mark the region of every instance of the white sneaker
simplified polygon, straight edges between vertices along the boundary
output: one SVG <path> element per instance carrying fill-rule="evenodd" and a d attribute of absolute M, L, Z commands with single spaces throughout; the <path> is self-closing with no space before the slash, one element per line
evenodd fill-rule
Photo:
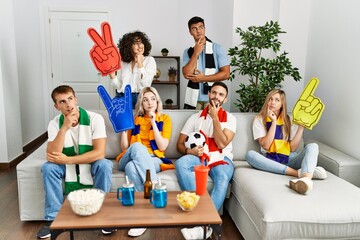
<path fill-rule="evenodd" d="M 310 191 L 312 190 L 313 184 L 313 183 L 310 178 L 306 177 L 303 177 L 303 178 L 291 180 L 289 182 L 289 187 L 295 191 L 301 194 L 306 194 Z"/>
<path fill-rule="evenodd" d="M 314 171 L 313 175 L 313 179 L 318 179 L 322 180 L 327 178 L 327 174 L 326 171 L 323 167 L 317 166 Z"/>
<path fill-rule="evenodd" d="M 204 234 L 204 230 L 203 227 L 195 227 L 193 228 L 185 228 L 181 229 L 181 231 L 183 235 L 186 240 L 190 240 L 203 239 Z M 212 234 L 212 229 L 213 228 L 209 227 L 206 233 L 206 239 L 208 239 Z"/>
<path fill-rule="evenodd" d="M 128 233 L 129 236 L 136 237 L 141 236 L 146 230 L 146 228 L 133 228 L 129 230 Z"/>
<path fill-rule="evenodd" d="M 117 229 L 115 228 L 105 228 L 101 230 L 102 232 L 102 234 L 107 235 L 113 234 L 112 233 L 117 231 Z"/>

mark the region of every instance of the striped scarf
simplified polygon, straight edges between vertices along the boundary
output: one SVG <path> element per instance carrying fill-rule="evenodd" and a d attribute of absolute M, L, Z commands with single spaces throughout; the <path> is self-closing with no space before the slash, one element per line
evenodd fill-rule
<path fill-rule="evenodd" d="M 266 153 L 266 157 L 272 160 L 280 163 L 287 164 L 289 159 L 290 151 L 290 145 L 289 141 L 283 139 L 282 128 L 284 124 L 283 120 L 281 116 L 279 116 L 276 122 L 276 127 L 275 136 L 273 141 Z M 266 123 L 267 131 L 271 126 L 272 120 L 268 117 L 267 116 Z"/>
<path fill-rule="evenodd" d="M 189 80 L 187 86 L 185 95 L 184 108 L 185 109 L 196 109 L 197 102 L 199 93 L 199 83 L 197 82 L 193 82 Z M 205 75 L 211 75 L 215 73 L 216 72 L 215 63 L 213 52 L 213 45 L 211 40 L 206 37 L 205 56 Z M 207 94 L 209 89 L 209 86 L 212 86 L 213 82 L 205 82 L 203 85 L 203 94 Z M 190 59 L 193 54 L 194 50 L 193 46 L 188 49 L 188 55 Z"/>
<path fill-rule="evenodd" d="M 93 180 L 91 174 L 91 164 L 66 164 L 65 187 L 65 195 L 75 190 L 85 188 L 89 188 L 93 187 Z M 79 117 L 78 156 L 92 150 L 92 136 L 90 126 L 90 120 L 87 112 L 83 108 L 79 107 Z M 74 144 L 76 140 L 72 138 L 71 133 L 66 133 L 65 138 L 64 145 L 62 153 L 68 156 L 73 156 L 77 155 L 75 149 Z M 59 120 L 59 129 L 61 128 L 64 122 L 64 115 L 61 114 Z"/>
<path fill-rule="evenodd" d="M 206 161 L 208 161 L 207 165 L 211 168 L 219 165 L 223 165 L 228 164 L 224 159 L 224 155 L 222 153 L 222 149 L 219 149 L 213 137 L 207 137 L 204 131 L 210 133 L 210 129 L 202 129 L 203 122 L 206 118 L 208 114 L 208 105 L 201 113 L 199 118 L 203 120 L 202 121 L 199 128 L 201 133 L 205 136 L 206 142 L 204 149 L 204 154 L 200 157 L 201 161 L 205 160 L 205 164 L 206 166 Z M 218 113 L 218 117 L 220 122 L 227 122 L 227 112 L 221 108 L 220 108 Z"/>
<path fill-rule="evenodd" d="M 159 150 L 155 140 L 153 128 L 151 127 L 149 132 L 149 136 L 150 144 L 152 150 L 156 157 L 160 158 L 164 164 L 160 164 L 160 168 L 162 172 L 163 171 L 170 169 L 174 169 L 174 165 L 173 164 L 170 160 L 165 157 L 164 151 Z M 137 116 L 135 119 L 135 126 L 133 130 L 132 128 L 132 132 L 130 141 L 130 145 L 136 142 L 138 142 L 142 143 L 140 136 L 140 128 L 141 124 L 144 120 L 144 116 Z M 163 113 L 160 117 L 157 113 L 155 119 L 156 124 L 160 134 L 162 133 L 164 122 L 163 123 L 164 117 Z M 120 160 L 123 155 L 125 154 L 126 150 L 124 150 L 117 156 L 116 160 Z"/>

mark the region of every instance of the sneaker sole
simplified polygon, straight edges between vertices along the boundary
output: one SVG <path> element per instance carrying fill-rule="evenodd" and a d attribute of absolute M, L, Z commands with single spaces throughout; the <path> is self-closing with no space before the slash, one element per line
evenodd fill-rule
<path fill-rule="evenodd" d="M 117 231 L 117 229 L 115 229 L 112 231 L 107 231 L 103 229 L 101 231 L 103 235 L 108 235 L 112 234 L 112 233 Z"/>
<path fill-rule="evenodd" d="M 41 239 L 50 238 L 51 236 L 51 234 L 47 234 L 49 235 L 41 236 L 37 236 L 37 238 Z"/>
<path fill-rule="evenodd" d="M 181 234 L 182 232 L 183 236 L 186 240 L 199 239 L 203 239 L 203 234 L 200 236 L 202 237 L 195 235 L 196 237 L 195 239 L 194 237 L 191 233 L 187 232 L 190 230 L 191 232 L 191 227 L 190 229 L 188 228 L 184 228 L 182 229 L 181 230 Z M 212 236 L 212 232 L 213 232 L 212 228 L 209 228 L 206 233 L 206 239 L 208 239 Z"/>
<path fill-rule="evenodd" d="M 146 232 L 146 227 L 143 231 L 140 231 L 136 233 L 129 233 L 128 231 L 128 236 L 135 237 L 142 236 L 140 235 L 144 234 L 145 230 Z"/>
<path fill-rule="evenodd" d="M 295 182 L 293 181 L 289 181 L 290 188 L 297 192 L 301 194 L 305 194 L 308 190 L 308 185 L 304 182 L 300 180 L 299 180 Z"/>

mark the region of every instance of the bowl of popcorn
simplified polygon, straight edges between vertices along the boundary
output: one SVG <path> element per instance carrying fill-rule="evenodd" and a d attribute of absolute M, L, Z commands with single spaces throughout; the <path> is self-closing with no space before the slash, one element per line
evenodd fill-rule
<path fill-rule="evenodd" d="M 68 194 L 67 198 L 69 201 L 71 208 L 75 214 L 82 216 L 89 216 L 94 214 L 98 212 L 102 206 L 105 196 L 105 192 L 100 189 L 97 189 L 93 188 L 91 189 L 82 189 L 73 191 Z"/>
<path fill-rule="evenodd" d="M 193 192 L 189 192 L 185 191 L 180 194 L 177 194 L 177 198 L 176 196 L 177 202 L 178 204 L 183 211 L 192 211 L 197 205 L 199 201 L 200 197 L 200 196 Z"/>

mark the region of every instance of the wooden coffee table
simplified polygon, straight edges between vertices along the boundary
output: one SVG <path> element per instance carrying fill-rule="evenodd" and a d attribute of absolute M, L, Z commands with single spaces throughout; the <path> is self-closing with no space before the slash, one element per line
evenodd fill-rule
<path fill-rule="evenodd" d="M 149 201 L 149 199 L 143 199 L 143 192 L 135 192 L 135 204 L 132 206 L 124 206 L 116 199 L 116 193 L 107 193 L 102 207 L 99 212 L 91 216 L 82 217 L 74 214 L 67 199 L 65 200 L 63 205 L 50 227 L 51 235 L 51 239 L 56 239 L 60 233 L 70 231 L 70 239 L 74 239 L 73 231 L 93 230 L 107 228 L 163 228 L 180 227 L 211 226 L 219 239 L 221 239 L 221 228 L 222 220 L 217 211 L 208 193 L 201 197 L 197 206 L 192 212 L 184 212 L 178 205 L 176 199 L 176 195 L 181 192 L 168 192 L 168 202 L 166 208 L 155 208 Z M 204 240 L 206 235 L 204 231 Z"/>

